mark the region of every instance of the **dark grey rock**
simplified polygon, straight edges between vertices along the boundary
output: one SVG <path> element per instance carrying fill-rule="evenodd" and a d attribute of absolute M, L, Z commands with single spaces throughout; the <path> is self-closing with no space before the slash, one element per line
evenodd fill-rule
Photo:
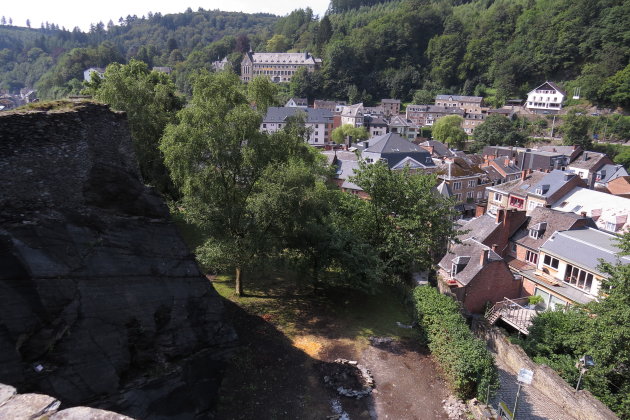
<path fill-rule="evenodd" d="M 215 403 L 225 357 L 237 337 L 223 318 L 223 301 L 201 273 L 178 232 L 161 197 L 142 183 L 124 115 L 97 104 L 81 104 L 66 112 L 11 113 L 0 116 L 0 308 L 0 381 L 17 387 L 20 392 L 41 392 L 54 396 L 66 406 L 89 405 L 109 409 L 138 418 L 188 418 L 209 416 Z"/>

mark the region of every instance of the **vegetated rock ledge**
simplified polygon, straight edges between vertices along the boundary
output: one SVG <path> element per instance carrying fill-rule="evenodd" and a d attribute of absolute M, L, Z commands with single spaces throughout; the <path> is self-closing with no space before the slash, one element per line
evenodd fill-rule
<path fill-rule="evenodd" d="M 63 407 L 81 405 L 103 408 L 141 419 L 209 417 L 215 404 L 225 359 L 236 339 L 233 329 L 225 322 L 222 300 L 200 271 L 172 221 L 161 197 L 143 184 L 133 150 L 125 115 L 94 103 L 79 103 L 52 110 L 7 113 L 0 116 L 0 308 L 0 382 L 14 386 L 22 393 L 33 392 L 48 394 L 61 401 Z"/>

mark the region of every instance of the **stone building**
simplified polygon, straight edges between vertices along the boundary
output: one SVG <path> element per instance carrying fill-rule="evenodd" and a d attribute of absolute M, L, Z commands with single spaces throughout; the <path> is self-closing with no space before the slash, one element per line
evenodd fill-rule
<path fill-rule="evenodd" d="M 305 68 L 310 72 L 318 70 L 320 68 L 322 60 L 313 56 L 309 52 L 301 53 L 257 53 L 249 51 L 245 54 L 241 63 L 241 81 L 248 82 L 258 75 L 264 75 L 269 77 L 272 82 L 278 83 L 282 82 L 285 83 L 290 82 L 294 74 L 301 68 Z"/>

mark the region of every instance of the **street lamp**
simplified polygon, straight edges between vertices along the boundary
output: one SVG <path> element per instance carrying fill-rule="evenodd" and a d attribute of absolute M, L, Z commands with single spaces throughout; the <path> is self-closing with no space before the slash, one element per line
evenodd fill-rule
<path fill-rule="evenodd" d="M 578 391 L 584 373 L 590 368 L 596 365 L 591 355 L 584 355 L 576 364 L 576 368 L 580 369 L 580 373 L 578 381 L 575 389 Z"/>

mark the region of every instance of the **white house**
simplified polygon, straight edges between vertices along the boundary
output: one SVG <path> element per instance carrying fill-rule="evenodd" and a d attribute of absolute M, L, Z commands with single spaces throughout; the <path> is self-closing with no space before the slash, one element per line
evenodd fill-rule
<path fill-rule="evenodd" d="M 322 147 L 329 143 L 332 130 L 333 120 L 333 113 L 325 109 L 302 108 L 296 107 L 269 107 L 261 125 L 261 131 L 272 133 L 283 129 L 288 123 L 287 119 L 300 113 L 304 113 L 305 125 L 309 130 L 308 137 L 305 139 L 310 145 Z"/>
<path fill-rule="evenodd" d="M 586 188 L 576 187 L 552 204 L 551 209 L 579 214 L 583 213 L 587 216 L 592 218 L 599 229 L 615 233 L 620 234 L 630 231 L 630 199 Z"/>
<path fill-rule="evenodd" d="M 344 106 L 341 113 L 341 124 L 344 125 L 349 124 L 355 127 L 363 126 L 364 122 L 364 110 L 363 103 L 359 103 L 351 105 L 347 106 Z"/>
<path fill-rule="evenodd" d="M 535 113 L 539 113 L 556 114 L 562 107 L 562 102 L 566 95 L 555 83 L 547 81 L 528 93 L 528 98 L 526 104 L 527 109 Z"/>
<path fill-rule="evenodd" d="M 84 80 L 90 83 L 91 79 L 92 73 L 96 73 L 99 77 L 103 78 L 104 76 L 105 70 L 104 68 L 96 67 L 90 67 L 84 71 Z"/>

